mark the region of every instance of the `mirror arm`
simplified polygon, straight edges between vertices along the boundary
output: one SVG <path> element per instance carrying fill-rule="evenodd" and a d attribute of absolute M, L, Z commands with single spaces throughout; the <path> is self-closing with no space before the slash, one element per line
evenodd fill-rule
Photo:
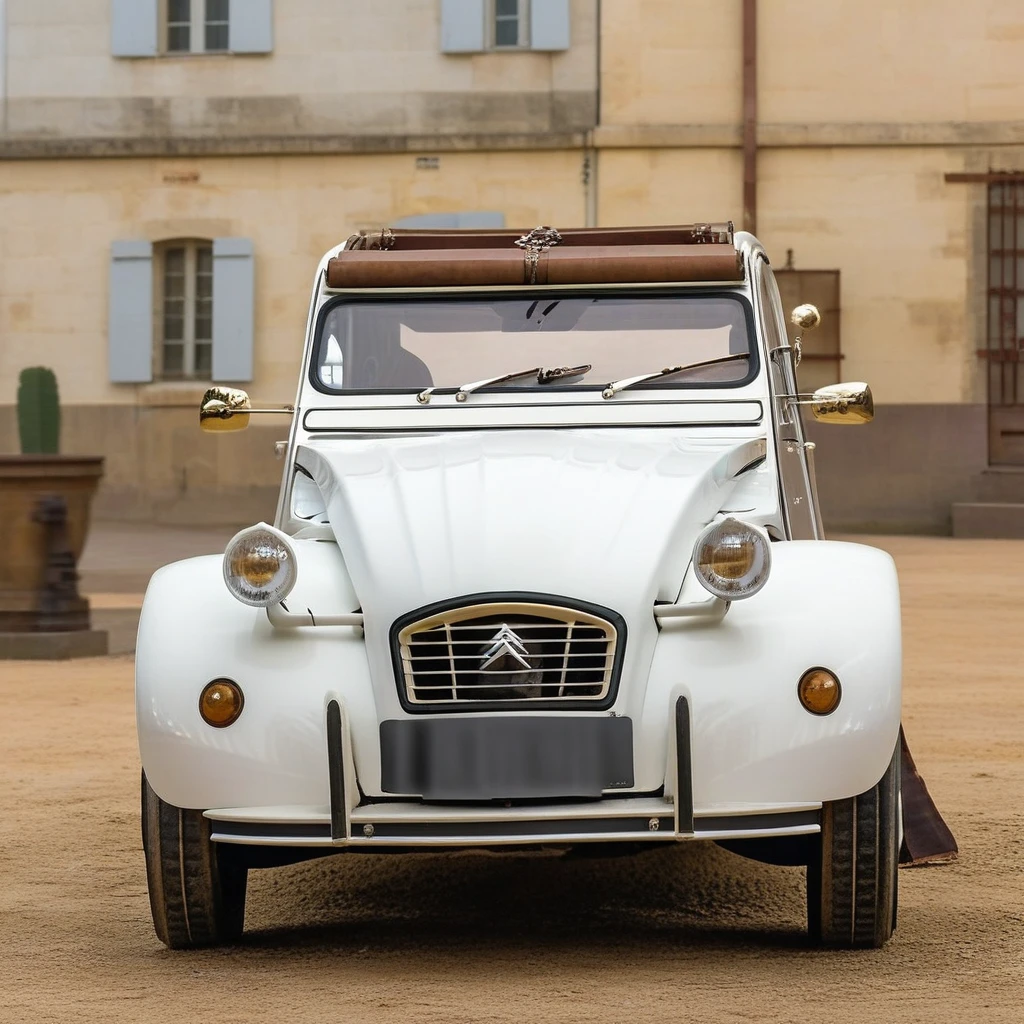
<path fill-rule="evenodd" d="M 247 415 L 258 414 L 284 414 L 293 415 L 295 410 L 293 406 L 287 405 L 276 408 L 257 409 L 253 408 L 241 409 L 230 409 L 226 410 L 222 418 L 228 418 L 236 414 L 243 414 Z"/>

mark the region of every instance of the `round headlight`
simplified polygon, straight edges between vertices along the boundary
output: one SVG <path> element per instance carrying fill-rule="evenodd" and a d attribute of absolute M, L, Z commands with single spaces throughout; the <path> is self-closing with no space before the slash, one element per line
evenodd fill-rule
<path fill-rule="evenodd" d="M 746 598 L 758 592 L 768 579 L 771 563 L 770 541 L 764 531 L 759 528 L 732 518 L 710 524 L 698 537 L 694 549 L 693 563 L 697 579 L 713 595 L 728 601 Z"/>
<path fill-rule="evenodd" d="M 294 552 L 285 534 L 263 523 L 239 532 L 227 545 L 223 560 L 223 576 L 229 591 L 242 603 L 256 607 L 262 607 L 282 601 L 294 587 L 297 577 L 297 566 Z"/>

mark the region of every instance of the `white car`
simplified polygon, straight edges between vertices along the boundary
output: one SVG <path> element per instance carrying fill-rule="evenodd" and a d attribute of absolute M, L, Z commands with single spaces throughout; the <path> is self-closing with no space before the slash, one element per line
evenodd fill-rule
<path fill-rule="evenodd" d="M 898 581 L 891 557 L 876 548 L 823 540 L 801 407 L 827 422 L 862 423 L 872 415 L 870 390 L 858 382 L 799 396 L 781 303 L 766 253 L 756 238 L 724 224 L 668 228 L 360 233 L 326 254 L 317 268 L 276 520 L 241 531 L 222 554 L 172 563 L 154 574 L 144 601 L 137 645 L 137 715 L 143 774 L 143 832 L 156 933 L 172 948 L 234 941 L 242 931 L 247 870 L 328 853 L 484 848 L 643 849 L 660 844 L 712 840 L 766 861 L 807 865 L 809 934 L 833 946 L 882 946 L 895 928 L 900 819 L 901 644 Z M 206 429 L 240 429 L 256 411 L 243 391 L 212 388 L 200 413 Z M 812 306 L 794 312 L 805 330 L 818 322 Z"/>

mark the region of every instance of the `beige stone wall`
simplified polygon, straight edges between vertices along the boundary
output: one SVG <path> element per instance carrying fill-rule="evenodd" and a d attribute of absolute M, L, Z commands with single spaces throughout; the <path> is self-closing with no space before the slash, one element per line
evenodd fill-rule
<path fill-rule="evenodd" d="M 759 235 L 774 263 L 781 266 L 792 248 L 797 269 L 839 269 L 841 278 L 843 377 L 869 380 L 880 403 L 946 403 L 984 400 L 983 377 L 974 350 L 980 342 L 969 287 L 971 210 L 966 186 L 946 184 L 943 174 L 963 168 L 964 153 L 942 148 L 854 148 L 766 149 L 759 159 Z M 739 151 L 716 149 L 614 149 L 601 151 L 599 209 L 602 224 L 657 223 L 742 219 L 742 159 Z"/>
<path fill-rule="evenodd" d="M 825 134 L 831 142 L 867 141 L 897 143 L 908 137 L 921 141 L 971 140 L 968 124 L 1019 137 L 1024 84 L 1019 72 L 1024 44 L 1024 7 L 1016 0 L 977 0 L 969 5 L 953 0 L 829 0 L 760 0 L 758 7 L 758 101 L 762 143 L 802 144 Z M 602 127 L 667 126 L 685 129 L 690 145 L 734 143 L 742 116 L 741 0 L 604 0 L 602 7 Z"/>
<path fill-rule="evenodd" d="M 510 225 L 584 222 L 580 152 L 443 154 L 436 170 L 417 170 L 413 156 L 282 157 L 205 159 L 193 161 L 147 160 L 22 161 L 0 163 L 0 376 L 0 403 L 11 402 L 18 369 L 29 361 L 55 367 L 65 401 L 74 404 L 139 404 L 155 385 L 114 385 L 107 382 L 106 343 L 110 244 L 115 239 L 242 236 L 254 241 L 257 297 L 254 389 L 268 400 L 292 399 L 313 274 L 321 255 L 357 228 L 378 227 L 403 216 L 439 211 L 500 210 Z"/>
<path fill-rule="evenodd" d="M 7 127 L 12 135 L 71 137 L 310 135 L 354 133 L 501 132 L 566 131 L 584 129 L 593 124 L 596 75 L 596 6 L 593 0 L 572 0 L 572 48 L 564 52 L 447 54 L 440 51 L 440 0 L 276 0 L 273 51 L 266 55 L 165 55 L 153 58 L 112 58 L 109 0 L 8 0 Z"/>

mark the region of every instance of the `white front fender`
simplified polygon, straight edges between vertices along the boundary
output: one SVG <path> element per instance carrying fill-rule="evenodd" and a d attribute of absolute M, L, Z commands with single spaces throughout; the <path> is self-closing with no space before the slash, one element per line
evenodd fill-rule
<path fill-rule="evenodd" d="M 872 787 L 886 770 L 897 741 L 901 710 L 901 638 L 898 581 L 890 555 L 866 545 L 821 541 L 774 542 L 771 578 L 758 595 L 732 604 L 723 620 L 666 620 L 659 636 L 644 707 L 642 733 L 655 738 L 679 696 L 686 696 L 691 708 L 693 792 L 697 810 L 792 802 L 822 802 L 854 796 Z M 826 716 L 811 715 L 799 702 L 796 689 L 803 673 L 813 667 L 826 667 L 839 677 L 843 696 L 837 710 Z M 666 790 L 671 793 L 674 774 L 675 743 L 668 735 L 663 750 L 667 765 Z"/>

